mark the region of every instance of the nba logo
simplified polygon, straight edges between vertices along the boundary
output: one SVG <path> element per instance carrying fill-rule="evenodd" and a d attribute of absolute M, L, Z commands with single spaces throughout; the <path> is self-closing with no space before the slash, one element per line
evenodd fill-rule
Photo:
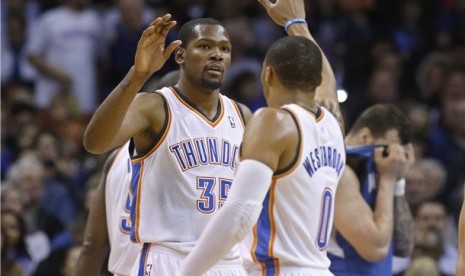
<path fill-rule="evenodd" d="M 149 276 L 151 275 L 152 265 L 153 264 L 147 264 L 146 267 L 145 276 Z"/>
<path fill-rule="evenodd" d="M 230 124 L 232 128 L 236 128 L 236 125 L 234 120 L 233 117 L 229 116 L 228 116 Z"/>

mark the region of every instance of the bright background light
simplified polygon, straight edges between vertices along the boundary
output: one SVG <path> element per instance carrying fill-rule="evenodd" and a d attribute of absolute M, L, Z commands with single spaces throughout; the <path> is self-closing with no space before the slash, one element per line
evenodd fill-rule
<path fill-rule="evenodd" d="M 338 101 L 341 103 L 342 103 L 346 101 L 348 97 L 348 93 L 343 89 L 338 89 L 337 92 Z"/>

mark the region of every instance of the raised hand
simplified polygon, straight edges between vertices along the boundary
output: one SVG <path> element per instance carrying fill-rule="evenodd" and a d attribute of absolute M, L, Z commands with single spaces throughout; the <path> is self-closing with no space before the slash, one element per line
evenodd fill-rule
<path fill-rule="evenodd" d="M 380 176 L 396 181 L 404 177 L 407 164 L 407 155 L 404 148 L 399 144 L 390 144 L 387 149 L 387 156 L 383 156 L 383 148 L 379 148 L 375 149 L 375 153 L 374 157 L 377 170 Z"/>
<path fill-rule="evenodd" d="M 134 72 L 138 77 L 144 78 L 148 78 L 155 72 L 162 68 L 162 67 L 175 49 L 181 45 L 181 40 L 172 41 L 165 49 L 165 43 L 166 37 L 170 29 L 176 25 L 176 21 L 171 21 L 171 14 L 166 14 L 161 17 L 156 18 L 144 31 L 138 43 L 135 59 Z"/>
<path fill-rule="evenodd" d="M 278 25 L 284 26 L 286 22 L 290 19 L 295 18 L 305 18 L 306 14 L 305 13 L 305 5 L 303 0 L 276 0 L 275 4 L 268 0 L 257 0 L 266 10 L 271 19 Z"/>

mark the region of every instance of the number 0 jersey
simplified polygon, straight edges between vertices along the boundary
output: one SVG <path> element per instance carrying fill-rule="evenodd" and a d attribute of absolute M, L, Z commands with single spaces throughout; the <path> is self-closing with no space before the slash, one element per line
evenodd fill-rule
<path fill-rule="evenodd" d="M 343 172 L 345 164 L 345 154 L 343 136 L 337 121 L 332 114 L 324 108 L 320 108 L 314 113 L 298 105 L 293 104 L 282 107 L 293 116 L 299 131 L 300 138 L 294 162 L 286 169 L 275 173 L 269 191 L 264 200 L 261 215 L 251 234 L 244 241 L 242 245 L 243 255 L 250 274 L 271 275 L 331 275 L 328 269 L 330 262 L 326 254 L 326 248 L 333 221 L 334 197 L 339 180 Z"/>
<path fill-rule="evenodd" d="M 132 228 L 131 240 L 141 243 L 153 243 L 152 247 L 160 245 L 184 254 L 189 253 L 212 217 L 223 205 L 233 181 L 236 169 L 240 145 L 244 131 L 244 124 L 241 111 L 235 102 L 220 94 L 217 113 L 211 121 L 175 88 L 165 88 L 159 91 L 165 100 L 167 113 L 165 128 L 158 142 L 149 153 L 144 156 L 131 158 L 133 171 L 131 186 L 133 197 L 131 209 Z M 240 252 L 235 248 L 234 258 L 238 258 Z"/>

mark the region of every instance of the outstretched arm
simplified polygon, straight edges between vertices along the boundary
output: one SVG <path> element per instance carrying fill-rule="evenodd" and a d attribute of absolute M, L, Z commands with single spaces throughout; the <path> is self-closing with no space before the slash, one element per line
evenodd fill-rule
<path fill-rule="evenodd" d="M 457 263 L 456 274 L 458 276 L 465 276 L 465 195 L 464 195 L 464 199 L 461 211 L 458 225 L 459 231 L 458 235 L 459 239 L 458 244 L 459 254 Z M 465 182 L 464 184 L 464 192 L 465 194 Z"/>
<path fill-rule="evenodd" d="M 344 134 L 344 121 L 337 97 L 337 88 L 335 76 L 331 66 L 327 58 L 324 53 L 320 48 L 323 60 L 322 75 L 322 83 L 316 88 L 315 101 L 330 110 L 338 120 L 342 131 Z M 306 19 L 305 8 L 304 0 L 278 0 L 274 3 L 272 3 L 268 0 L 258 0 L 276 24 L 284 27 L 288 21 L 295 18 Z M 314 42 L 317 46 L 318 44 L 310 32 L 307 23 L 294 23 L 289 26 L 287 30 L 288 34 L 292 36 L 302 36 L 307 38 Z"/>
<path fill-rule="evenodd" d="M 122 144 L 135 135 L 144 131 L 151 126 L 151 122 L 143 108 L 143 101 L 135 102 L 134 99 L 142 86 L 152 74 L 162 68 L 162 67 L 173 51 L 182 43 L 178 40 L 173 42 L 165 49 L 164 44 L 169 30 L 176 25 L 176 21 L 171 21 L 171 15 L 167 14 L 154 20 L 148 28 L 143 33 L 139 41 L 136 52 L 135 63 L 121 83 L 114 89 L 97 110 L 91 119 L 84 135 L 84 145 L 87 151 L 97 154 L 105 152 Z"/>
<path fill-rule="evenodd" d="M 115 151 L 109 156 L 105 162 L 103 171 L 100 178 L 95 197 L 92 203 L 87 221 L 84 237 L 83 245 L 83 249 L 81 252 L 72 276 L 82 276 L 97 275 L 101 270 L 104 261 L 109 249 L 109 243 L 106 219 L 105 194 L 106 178 L 117 151 Z"/>

